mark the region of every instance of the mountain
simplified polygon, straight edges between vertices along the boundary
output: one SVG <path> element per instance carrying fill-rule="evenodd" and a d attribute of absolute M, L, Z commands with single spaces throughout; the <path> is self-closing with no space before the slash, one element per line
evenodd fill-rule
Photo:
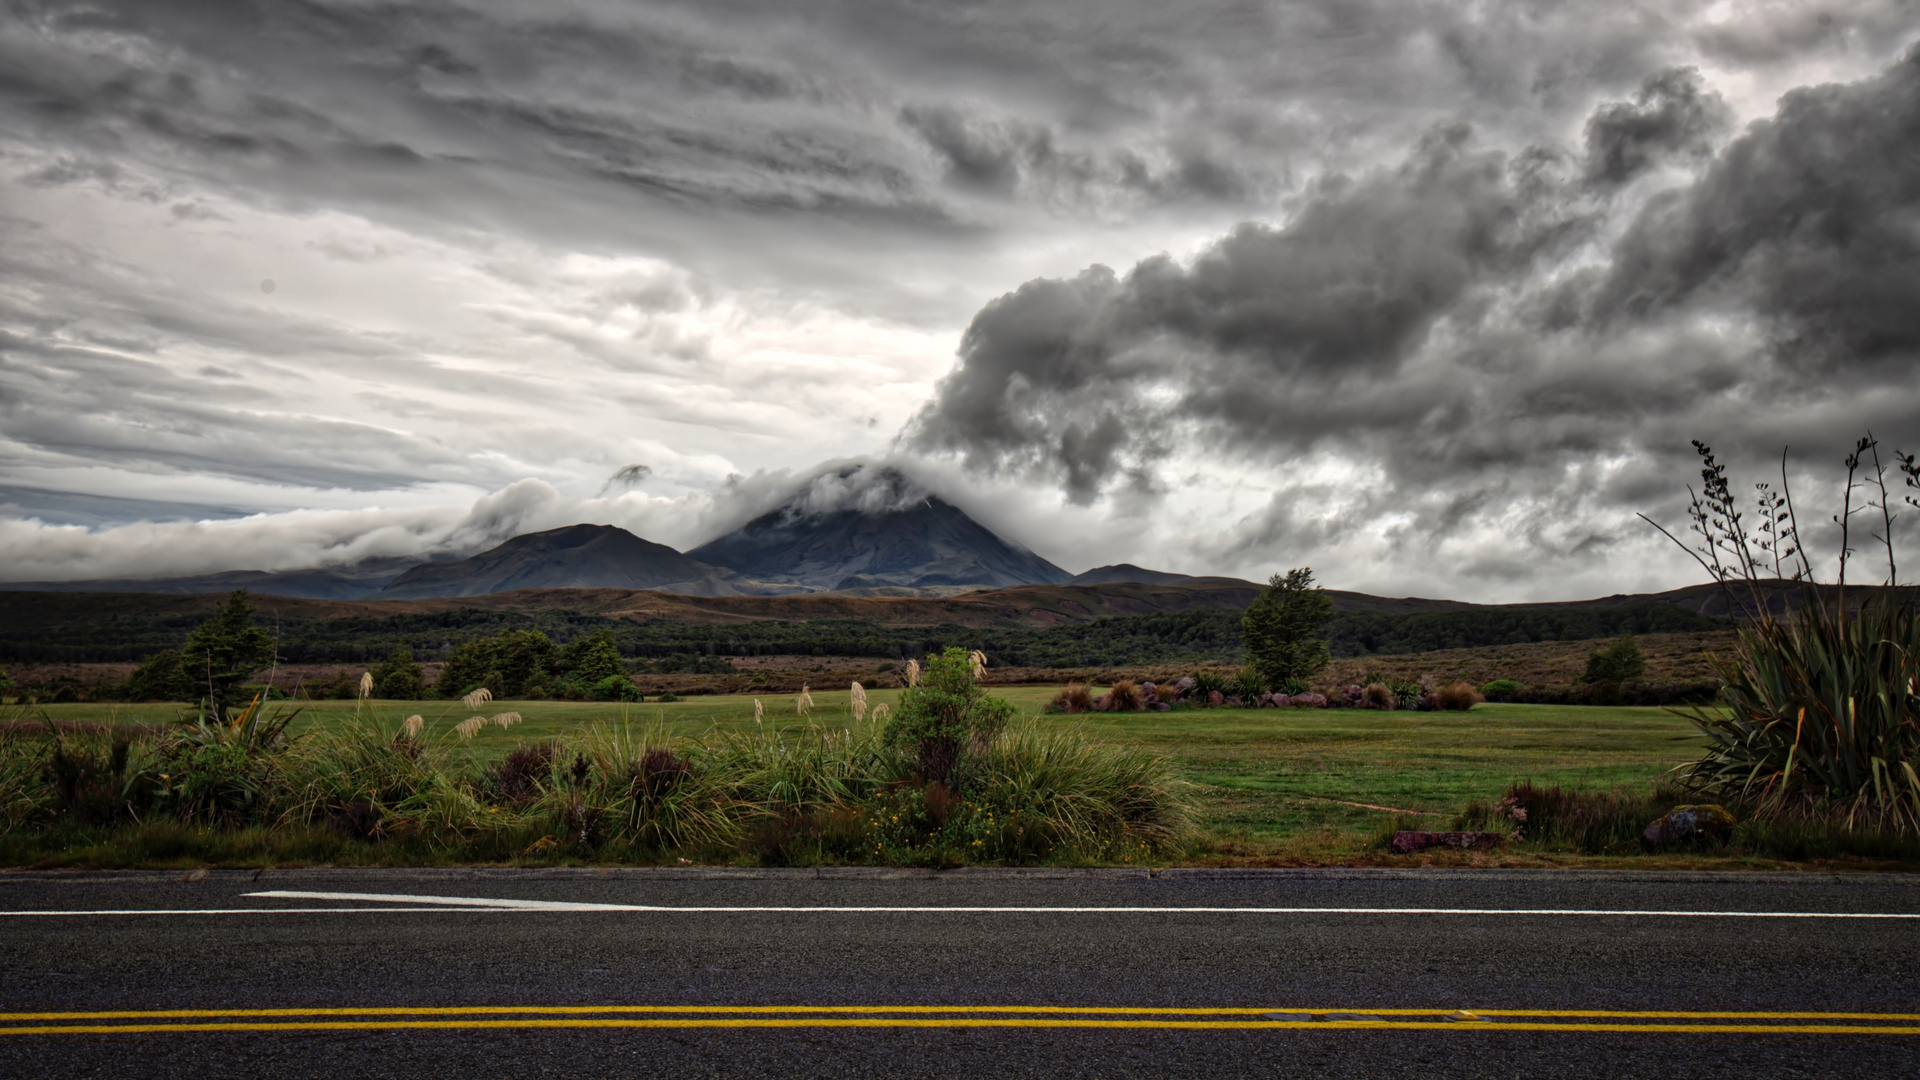
<path fill-rule="evenodd" d="M 754 590 L 742 586 L 731 573 L 694 560 L 667 546 L 654 543 L 616 526 L 581 524 L 518 536 L 472 557 L 456 561 L 425 563 L 402 573 L 377 594 L 379 599 L 412 599 L 478 596 L 526 588 L 609 588 L 657 590 L 695 595 L 740 595 Z"/>
<path fill-rule="evenodd" d="M 47 592 L 85 592 L 183 594 L 225 593 L 244 588 L 256 594 L 308 599 L 353 600 L 375 597 L 394 578 L 422 561 L 413 557 L 381 557 L 345 566 L 272 572 L 240 570 L 170 578 L 106 579 L 0 584 L 0 590 Z"/>
<path fill-rule="evenodd" d="M 1094 585 L 1114 583 L 1169 584 L 1196 582 L 1221 582 L 1260 587 L 1253 583 L 1230 578 L 1206 577 L 1151 570 L 1131 564 L 1122 563 L 1094 568 L 1071 578 L 1069 583 L 1079 585 Z"/>
<path fill-rule="evenodd" d="M 820 477 L 782 505 L 736 530 L 687 553 L 690 557 L 760 582 L 791 582 L 822 590 L 972 586 L 987 588 L 1066 583 L 1072 576 L 1043 558 L 991 532 L 956 507 L 921 489 L 895 470 L 856 465 Z"/>

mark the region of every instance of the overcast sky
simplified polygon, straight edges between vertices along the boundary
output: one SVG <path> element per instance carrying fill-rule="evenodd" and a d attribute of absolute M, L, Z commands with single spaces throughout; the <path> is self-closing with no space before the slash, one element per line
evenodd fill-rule
<path fill-rule="evenodd" d="M 1489 601 L 1564 599 L 1686 585 L 1699 573 L 1633 515 L 1680 518 L 1695 437 L 1714 444 L 1749 484 L 1791 443 L 1797 496 L 1825 513 L 1851 439 L 1870 427 L 1890 449 L 1920 449 L 1920 4 L 1910 0 L 1678 3 L 1155 2 L 991 3 L 217 3 L 0 1 L 0 560 L 14 581 L 283 568 L 477 547 L 535 527 L 610 521 L 684 550 L 770 506 L 828 462 L 889 460 L 1008 536 L 1073 571 L 1111 562 L 1255 577 L 1306 564 L 1333 587 Z"/>

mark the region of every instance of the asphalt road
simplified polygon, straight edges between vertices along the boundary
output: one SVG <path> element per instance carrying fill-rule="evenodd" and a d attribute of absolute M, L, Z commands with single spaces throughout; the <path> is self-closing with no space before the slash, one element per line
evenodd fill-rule
<path fill-rule="evenodd" d="M 1920 1074 L 1920 890 L 1916 877 L 1872 876 L 1400 871 L 719 871 L 692 869 L 603 871 L 385 870 L 217 871 L 191 882 L 178 873 L 0 872 L 0 1075 L 12 1077 L 1033 1076 L 1913 1077 Z"/>

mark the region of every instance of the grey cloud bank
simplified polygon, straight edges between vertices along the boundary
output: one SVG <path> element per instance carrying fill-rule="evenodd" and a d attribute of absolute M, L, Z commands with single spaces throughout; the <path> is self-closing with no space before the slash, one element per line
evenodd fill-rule
<path fill-rule="evenodd" d="M 17 580 L 274 568 L 467 548 L 506 531 L 604 519 L 684 549 L 823 475 L 813 464 L 885 456 L 986 523 L 1071 570 L 1114 561 L 1253 576 L 1309 562 L 1337 586 L 1482 599 L 1548 598 L 1681 584 L 1689 570 L 1634 526 L 1632 510 L 1672 511 L 1693 436 L 1712 440 L 1750 472 L 1788 443 L 1821 469 L 1864 427 L 1905 448 L 1920 445 L 1915 385 L 1916 9 L 1909 3 L 1404 5 L 1383 3 L 1015 4 L 457 3 L 427 9 L 363 4 L 5 3 L 0 12 L 0 552 Z"/>

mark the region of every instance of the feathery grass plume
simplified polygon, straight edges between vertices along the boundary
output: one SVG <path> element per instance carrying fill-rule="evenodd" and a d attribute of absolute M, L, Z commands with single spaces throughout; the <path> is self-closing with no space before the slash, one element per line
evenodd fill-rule
<path fill-rule="evenodd" d="M 801 715 L 808 715 L 814 706 L 814 702 L 811 696 L 809 687 L 804 683 L 796 699 L 796 714 Z"/>
<path fill-rule="evenodd" d="M 371 716 L 355 716 L 344 723 L 320 729 L 293 744 L 288 754 L 287 780 L 291 804 L 281 820 L 309 824 L 334 824 L 362 837 L 410 833 L 438 850 L 453 847 L 485 834 L 517 827 L 518 818 L 483 804 L 469 785 L 452 775 L 450 755 L 444 742 L 408 737 L 402 727 Z"/>
<path fill-rule="evenodd" d="M 760 699 L 754 698 L 754 718 L 757 723 L 763 723 L 764 717 L 764 705 Z"/>
<path fill-rule="evenodd" d="M 888 705 L 883 703 L 873 707 L 872 712 L 872 720 L 876 723 L 880 723 L 885 720 L 891 711 Z"/>
<path fill-rule="evenodd" d="M 481 687 L 471 691 L 461 699 L 468 710 L 476 710 L 483 704 L 491 701 L 494 697 L 488 689 Z"/>
<path fill-rule="evenodd" d="M 973 678 L 977 681 L 984 679 L 987 659 L 983 651 L 976 649 L 970 652 L 969 659 Z"/>
<path fill-rule="evenodd" d="M 865 717 L 868 706 L 867 698 L 865 690 L 861 683 L 853 681 L 850 688 L 850 700 L 853 716 L 856 722 L 862 721 Z"/>
<path fill-rule="evenodd" d="M 522 721 L 522 716 L 518 712 L 510 711 L 494 715 L 491 722 L 504 729 Z"/>
<path fill-rule="evenodd" d="M 403 724 L 404 735 L 409 739 L 416 738 L 420 735 L 425 726 L 425 721 L 423 715 L 415 714 L 406 718 Z"/>
<path fill-rule="evenodd" d="M 906 682 L 909 687 L 917 686 L 920 680 L 921 668 L 917 660 L 909 659 L 905 665 Z"/>
<path fill-rule="evenodd" d="M 489 723 L 488 717 L 475 715 L 459 723 L 455 729 L 462 738 L 470 739 Z"/>
<path fill-rule="evenodd" d="M 365 699 L 371 696 L 375 683 L 372 675 L 369 671 L 363 673 L 358 686 L 359 698 Z"/>

